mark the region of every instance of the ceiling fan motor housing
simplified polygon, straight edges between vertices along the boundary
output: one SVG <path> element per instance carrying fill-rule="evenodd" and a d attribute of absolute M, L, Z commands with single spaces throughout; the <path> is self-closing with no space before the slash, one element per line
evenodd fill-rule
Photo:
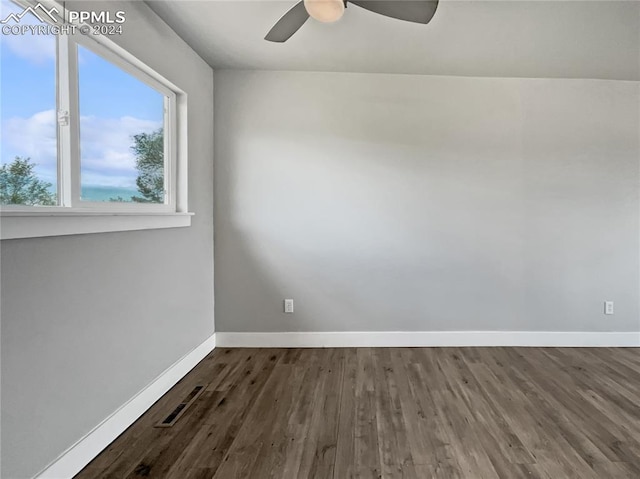
<path fill-rule="evenodd" d="M 310 16 L 319 21 L 325 23 L 334 22 L 341 18 L 349 2 L 371 12 L 388 17 L 410 22 L 424 24 L 429 23 L 435 14 L 439 0 L 301 0 L 284 15 L 272 28 L 265 37 L 267 41 L 282 43 L 289 39 L 307 20 Z"/>
<path fill-rule="evenodd" d="M 310 16 L 316 20 L 325 23 L 331 23 L 340 19 L 344 13 L 346 5 L 346 1 L 342 0 L 303 0 L 305 8 Z"/>

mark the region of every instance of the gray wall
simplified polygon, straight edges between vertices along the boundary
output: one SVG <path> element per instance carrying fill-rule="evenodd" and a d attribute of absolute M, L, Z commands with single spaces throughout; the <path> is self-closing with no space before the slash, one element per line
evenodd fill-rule
<path fill-rule="evenodd" d="M 142 2 L 126 5 L 125 35 L 115 40 L 188 93 L 189 207 L 196 213 L 190 228 L 3 241 L 1 245 L 2 274 L 1 278 L 2 430 L 2 478 L 14 479 L 31 477 L 138 392 L 168 367 L 211 335 L 214 328 L 213 293 L 213 71 Z"/>
<path fill-rule="evenodd" d="M 218 331 L 356 331 L 503 330 L 548 331 L 638 331 L 639 245 L 639 86 L 637 82 L 527 79 L 491 79 L 360 74 L 215 71 L 215 161 L 216 323 Z M 282 314 L 282 298 L 295 298 L 296 313 Z M 603 301 L 615 300 L 615 316 L 603 316 Z"/>

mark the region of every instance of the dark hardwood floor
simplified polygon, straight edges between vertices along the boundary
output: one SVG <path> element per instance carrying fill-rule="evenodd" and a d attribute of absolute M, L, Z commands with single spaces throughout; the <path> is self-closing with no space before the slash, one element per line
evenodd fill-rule
<path fill-rule="evenodd" d="M 280 479 L 413 478 L 502 478 L 589 479 L 640 478 L 640 349 L 486 348 L 410 348 L 400 349 L 216 349 L 76 477 L 81 479 L 145 477 L 187 479 L 276 478 Z M 154 428 L 199 384 L 209 385 L 171 428 Z"/>

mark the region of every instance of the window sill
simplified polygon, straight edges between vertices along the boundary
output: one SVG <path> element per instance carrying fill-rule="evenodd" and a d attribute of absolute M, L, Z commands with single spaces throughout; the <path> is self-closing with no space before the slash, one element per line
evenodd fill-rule
<path fill-rule="evenodd" d="M 137 212 L 110 213 L 106 212 L 31 212 L 1 211 L 0 216 L 0 240 L 11 239 L 101 233 L 184 227 L 190 227 L 193 213 Z"/>

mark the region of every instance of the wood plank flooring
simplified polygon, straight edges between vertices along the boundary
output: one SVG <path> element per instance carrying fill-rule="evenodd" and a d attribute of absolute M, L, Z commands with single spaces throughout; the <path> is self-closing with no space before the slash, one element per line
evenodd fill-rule
<path fill-rule="evenodd" d="M 236 478 L 321 479 L 374 478 L 560 479 L 565 478 L 596 479 L 640 478 L 640 349 L 486 348 L 363 348 L 355 349 L 216 349 L 76 477 L 80 479 L 121 478 L 231 479 Z M 199 384 L 209 385 L 172 428 L 154 428 Z"/>

